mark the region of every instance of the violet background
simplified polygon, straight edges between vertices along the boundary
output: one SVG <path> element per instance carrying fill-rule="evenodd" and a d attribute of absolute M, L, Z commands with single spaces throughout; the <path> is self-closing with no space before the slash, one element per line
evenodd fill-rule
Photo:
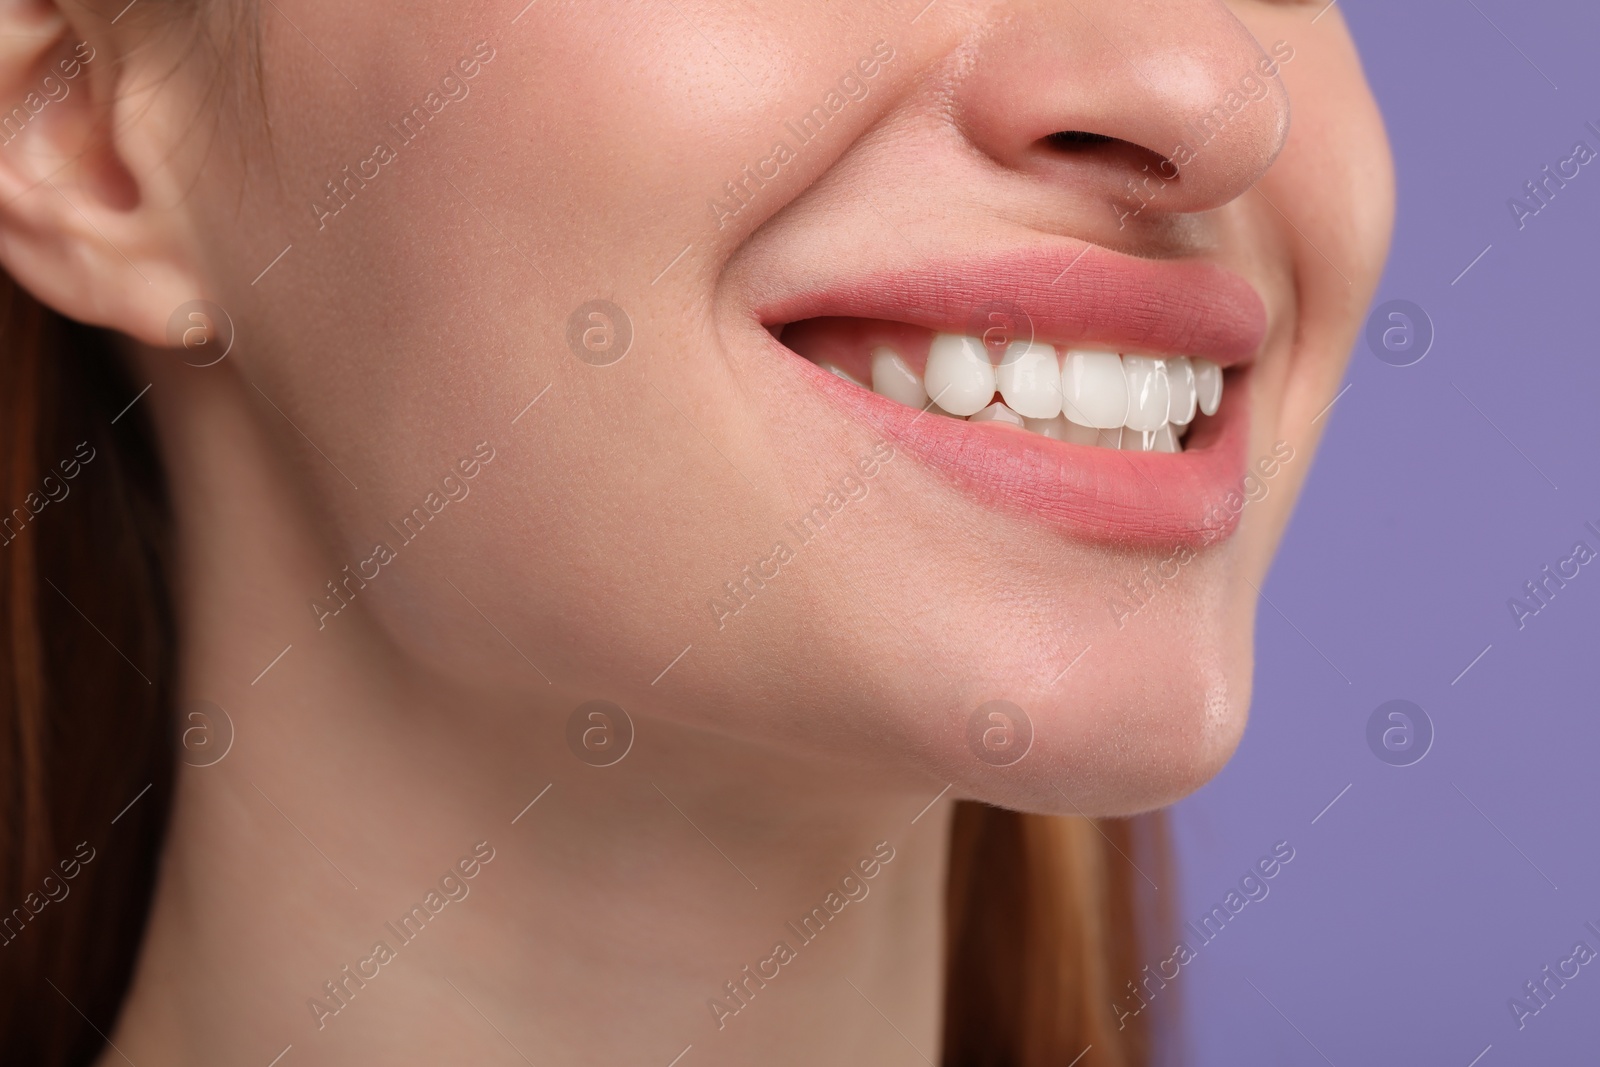
<path fill-rule="evenodd" d="M 1600 645 L 1600 561 L 1591 564 L 1519 632 L 1505 602 L 1582 538 L 1600 550 L 1584 521 L 1600 522 L 1600 348 L 1595 339 L 1600 300 L 1600 159 L 1589 165 L 1519 232 L 1506 201 L 1583 139 L 1600 151 L 1600 61 L 1600 6 L 1566 0 L 1340 0 L 1391 133 L 1400 198 L 1393 252 L 1375 302 L 1405 298 L 1424 307 L 1437 333 L 1430 353 L 1413 367 L 1390 367 L 1359 343 L 1308 485 L 1260 604 L 1253 718 L 1237 756 L 1216 780 L 1176 809 L 1183 918 L 1196 919 L 1280 839 L 1297 849 L 1263 901 L 1249 904 L 1174 982 L 1186 1014 L 1188 1064 L 1319 1066 L 1554 1064 L 1600 1063 L 1600 960 L 1586 967 L 1520 1031 L 1506 1002 L 1582 938 L 1600 952 L 1584 921 L 1600 922 Z M 1385 765 L 1367 747 L 1366 721 L 1377 706 L 1395 697 L 1416 701 L 1432 720 L 1436 738 L 1426 758 L 1408 768 Z"/>

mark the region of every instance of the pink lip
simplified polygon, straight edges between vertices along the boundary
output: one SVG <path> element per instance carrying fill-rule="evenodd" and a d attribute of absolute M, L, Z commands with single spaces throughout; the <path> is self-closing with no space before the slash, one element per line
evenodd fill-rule
<path fill-rule="evenodd" d="M 1022 310 L 1039 340 L 1054 343 L 1093 342 L 1106 348 L 1207 358 L 1226 367 L 1250 359 L 1260 346 L 1267 327 L 1265 308 L 1255 290 L 1240 277 L 1212 264 L 1138 259 L 1095 246 L 1081 246 L 1028 251 L 1008 256 L 935 263 L 894 273 L 831 270 L 826 284 L 778 296 L 755 310 L 765 326 L 825 316 L 883 319 L 962 333 L 988 321 L 985 312 L 1001 305 Z"/>
<path fill-rule="evenodd" d="M 1226 503 L 1243 478 L 1249 434 L 1248 367 L 1230 371 L 1220 411 L 1193 430 L 1182 454 L 1140 453 L 1069 444 L 1000 426 L 975 424 L 917 411 L 845 382 L 772 341 L 775 348 L 822 393 L 990 506 L 1031 517 L 1084 540 L 1202 546 L 1228 536 L 1237 526 L 1238 511 Z M 828 287 L 779 297 L 756 311 L 764 325 L 824 316 L 875 318 L 963 332 L 998 300 L 1022 308 L 1039 340 L 1064 343 L 1086 338 L 1106 347 L 1202 357 L 1231 367 L 1251 360 L 1266 334 L 1266 311 L 1252 287 L 1236 275 L 1209 264 L 1142 260 L 1094 247 L 1083 253 L 1080 246 L 894 273 L 830 279 Z"/>

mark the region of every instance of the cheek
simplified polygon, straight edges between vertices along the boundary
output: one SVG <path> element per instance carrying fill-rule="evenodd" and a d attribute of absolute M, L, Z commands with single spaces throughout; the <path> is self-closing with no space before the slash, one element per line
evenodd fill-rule
<path fill-rule="evenodd" d="M 1281 68 L 1292 102 L 1292 126 L 1285 148 L 1264 182 L 1279 193 L 1272 198 L 1325 257 L 1305 258 L 1300 274 L 1317 285 L 1305 295 L 1306 304 L 1334 304 L 1348 316 L 1358 316 L 1364 309 L 1387 253 L 1394 217 L 1394 174 L 1386 133 L 1353 44 L 1341 22 L 1319 27 L 1331 32 L 1307 34 L 1280 12 L 1269 12 L 1255 32 L 1263 39 L 1283 38 L 1294 42 L 1296 57 Z M 1328 266 L 1327 259 L 1338 265 L 1337 273 Z"/>
<path fill-rule="evenodd" d="M 1321 433 L 1341 413 L 1338 406 L 1319 418 L 1338 392 L 1387 253 L 1394 215 L 1394 178 L 1386 134 L 1350 38 L 1332 9 L 1312 34 L 1306 33 L 1300 8 L 1240 4 L 1236 11 L 1262 43 L 1287 40 L 1296 48 L 1294 58 L 1280 67 L 1293 107 L 1288 142 L 1260 186 L 1287 216 L 1287 221 L 1268 210 L 1255 225 L 1271 229 L 1255 235 L 1293 265 L 1259 263 L 1252 274 L 1277 305 L 1292 310 L 1276 323 L 1266 348 L 1277 355 L 1253 370 L 1252 457 L 1267 455 L 1278 440 L 1293 445 L 1296 457 L 1268 482 L 1269 496 L 1247 508 L 1238 538 L 1250 547 L 1252 581 L 1260 582 L 1312 460 Z"/>

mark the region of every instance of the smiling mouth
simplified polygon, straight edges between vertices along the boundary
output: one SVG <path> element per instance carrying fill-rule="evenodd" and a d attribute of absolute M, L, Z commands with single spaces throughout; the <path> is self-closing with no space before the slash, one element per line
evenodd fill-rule
<path fill-rule="evenodd" d="M 1259 294 L 1243 277 L 1207 262 L 1142 259 L 1095 246 L 1053 241 L 950 257 L 918 256 L 904 264 L 842 263 L 837 259 L 761 279 L 749 310 L 794 398 L 820 394 L 838 411 L 947 480 L 972 502 L 1042 523 L 1079 540 L 1209 545 L 1233 532 L 1237 517 L 1222 507 L 1244 473 L 1249 443 L 1252 365 L 1267 335 L 1268 315 Z"/>
<path fill-rule="evenodd" d="M 1180 453 L 1191 430 L 1218 413 L 1223 393 L 1223 368 L 1205 358 L 1115 351 L 1112 346 L 1080 342 L 1056 345 L 1000 327 L 982 337 L 881 320 L 822 317 L 791 323 L 775 331 L 780 342 L 819 367 L 856 386 L 910 408 L 971 423 L 988 423 L 1071 444 L 1138 452 Z"/>

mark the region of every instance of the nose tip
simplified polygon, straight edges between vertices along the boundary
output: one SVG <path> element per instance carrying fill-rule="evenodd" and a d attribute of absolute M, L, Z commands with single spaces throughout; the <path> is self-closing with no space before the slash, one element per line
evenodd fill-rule
<path fill-rule="evenodd" d="M 1091 186 L 1132 213 L 1183 213 L 1210 210 L 1241 196 L 1265 173 L 1284 143 L 1289 124 L 1289 99 L 1277 70 L 1294 55 L 1285 41 L 1263 47 L 1220 0 L 1118 0 L 1112 3 L 1039 1 L 1020 4 L 974 51 L 969 69 L 956 90 L 957 111 L 969 141 L 1001 165 L 1019 172 Z"/>

